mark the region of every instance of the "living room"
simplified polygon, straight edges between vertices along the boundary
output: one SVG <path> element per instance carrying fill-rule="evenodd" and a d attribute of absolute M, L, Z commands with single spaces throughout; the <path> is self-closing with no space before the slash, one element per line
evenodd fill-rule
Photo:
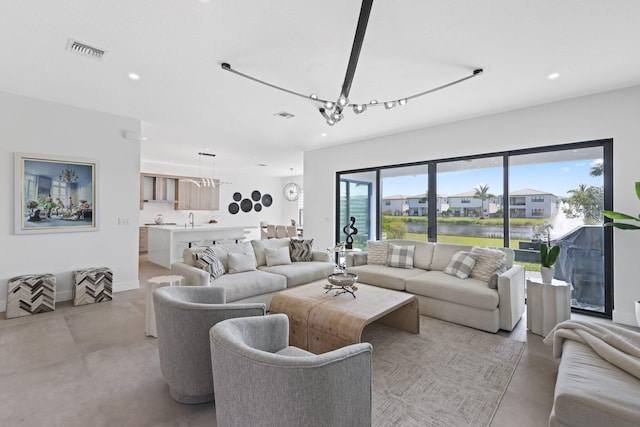
<path fill-rule="evenodd" d="M 314 239 L 316 249 L 332 248 L 335 243 L 336 173 L 356 169 L 612 138 L 613 142 L 613 204 L 616 211 L 638 212 L 638 204 L 633 191 L 633 183 L 640 180 L 635 162 L 640 129 L 637 119 L 640 109 L 639 63 L 633 47 L 638 31 L 630 20 L 639 12 L 636 5 L 625 2 L 621 10 L 590 2 L 587 16 L 573 15 L 584 6 L 576 2 L 568 20 L 583 18 L 595 29 L 602 18 L 609 30 L 605 45 L 585 44 L 578 58 L 606 65 L 586 78 L 599 84 L 580 86 L 574 82 L 559 95 L 547 91 L 539 99 L 521 100 L 516 92 L 507 104 L 494 106 L 485 113 L 465 109 L 467 90 L 487 79 L 480 94 L 489 102 L 494 95 L 491 64 L 472 64 L 486 67 L 485 75 L 438 94 L 433 105 L 427 96 L 392 111 L 369 111 L 373 121 L 361 122 L 350 111 L 343 121 L 330 128 L 313 108 L 289 95 L 275 96 L 277 106 L 261 99 L 259 108 L 271 115 L 294 104 L 297 119 L 308 115 L 318 126 L 279 124 L 257 131 L 270 133 L 265 139 L 287 141 L 260 151 L 255 159 L 240 156 L 231 148 L 254 147 L 245 133 L 253 118 L 245 115 L 243 105 L 228 105 L 233 114 L 223 119 L 244 132 L 236 140 L 234 133 L 210 131 L 191 141 L 163 111 L 149 110 L 145 116 L 136 113 L 135 101 L 114 112 L 99 101 L 102 92 L 90 92 L 91 84 L 125 96 L 143 99 L 149 95 L 126 76 L 129 64 L 123 65 L 116 54 L 107 60 L 124 74 L 106 73 L 88 58 L 73 58 L 77 69 L 68 80 L 63 77 L 68 71 L 50 69 L 46 60 L 35 66 L 30 53 L 45 42 L 28 34 L 37 27 L 46 35 L 57 22 L 43 5 L 22 6 L 17 3 L 6 7 L 17 23 L 5 26 L 0 51 L 12 66 L 0 70 L 0 132 L 5 193 L 10 201 L 2 207 L 6 226 L 0 237 L 5 253 L 4 273 L 0 279 L 0 312 L 5 309 L 8 278 L 23 274 L 51 271 L 58 279 L 57 297 L 61 302 L 71 300 L 71 270 L 88 266 L 109 266 L 113 270 L 116 298 L 144 290 L 144 280 L 151 276 L 141 274 L 138 253 L 138 226 L 157 214 L 150 210 L 144 219 L 139 210 L 139 180 L 141 172 L 194 176 L 211 171 L 211 163 L 198 164 L 197 152 L 209 146 L 217 154 L 215 177 L 231 183 L 220 186 L 221 210 L 199 214 L 199 224 L 213 217 L 222 225 L 258 226 L 261 220 L 276 223 L 289 222 L 298 205 L 283 198 L 282 187 L 293 179 L 304 188 L 304 236 Z M 15 152 L 97 160 L 98 169 L 96 215 L 99 227 L 92 232 L 18 234 L 14 232 L 16 211 Z M 636 235 L 615 231 L 614 236 L 614 266 L 613 322 L 635 326 L 634 301 L 639 299 L 634 258 Z M 338 87 L 342 77 L 359 5 L 358 1 L 335 24 L 343 29 L 331 44 L 340 46 L 322 87 Z M 99 35 L 82 26 L 83 5 L 68 1 L 66 7 L 73 12 L 75 32 L 60 40 L 63 44 L 70 38 L 108 41 L 111 28 L 119 28 L 115 6 Z M 275 196 L 272 208 L 231 215 L 227 209 L 235 191 L 248 196 L 254 189 Z M 461 113 L 441 116 L 438 122 L 401 128 L 395 125 L 403 114 L 426 115 L 447 105 L 454 110 L 458 105 Z M 212 67 L 204 74 L 221 74 L 222 85 L 248 88 L 241 98 L 248 103 L 253 92 L 268 99 L 272 92 Z M 589 71 L 566 66 L 557 81 L 547 81 L 547 75 L 527 76 L 534 88 L 561 83 Z M 377 127 L 383 121 L 390 126 L 373 136 L 345 137 L 338 128 Z M 305 90 L 310 85 L 303 73 L 290 72 L 281 83 Z M 181 153 L 173 165 L 153 153 L 173 144 Z M 79 75 L 91 76 L 80 85 L 80 104 L 68 97 Z M 223 46 L 212 63 L 221 62 L 242 56 Z M 151 104 L 170 103 L 177 90 L 150 96 Z M 185 14 L 189 17 L 197 16 L 196 7 L 220 6 L 215 2 L 193 2 Z M 157 8 L 155 18 L 166 24 L 169 4 Z M 10 357 L 18 344 L 2 342 L 0 354 Z M 271 55 L 263 47 L 251 66 L 266 62 Z M 242 35 L 229 31 L 230 36 L 209 43 L 220 45 Z M 202 29 L 213 12 L 194 18 Z M 30 40 L 23 52 L 12 40 L 18 38 Z M 275 67 L 263 78 L 278 81 L 280 75 Z M 242 164 L 264 162 L 270 166 L 241 169 Z M 244 28 L 261 22 L 255 10 Z M 126 139 L 125 132 L 150 138 L 146 141 Z M 226 19 L 241 21 L 242 6 Z M 199 111 L 214 100 L 209 98 L 192 108 Z M 305 126 L 314 131 L 302 139 L 299 132 Z M 171 75 L 162 78 L 185 81 L 184 75 Z M 14 327 L 11 319 L 2 321 L 2 329 Z M 176 213 L 176 221 L 186 220 L 186 212 Z M 142 40 L 145 34 L 140 25 L 135 35 Z M 507 39 L 518 33 L 516 24 L 509 35 L 502 36 Z M 280 38 L 306 30 L 295 28 Z M 607 69 L 618 73 L 615 79 L 606 74 Z M 517 53 L 516 41 L 506 46 Z M 544 11 L 537 11 L 538 20 L 546 17 Z M 198 39 L 200 34 L 194 31 L 188 39 Z M 141 6 L 133 15 L 149 11 Z M 188 116 L 196 112 L 182 110 L 181 115 Z M 417 74 L 429 75 L 428 66 Z M 536 368 L 530 368 L 529 378 L 535 376 Z M 274 35 L 275 24 L 271 23 L 268 31 Z M 544 64 L 541 69 L 563 65 Z M 179 63 L 184 57 L 167 58 Z M 61 47 L 59 55 L 71 55 Z M 395 81 L 388 75 L 379 81 Z M 257 133 L 252 140 L 260 140 L 263 135 Z M 225 19 L 216 15 L 216 25 Z M 355 79 L 367 69 L 363 65 Z M 141 73 L 142 84 L 149 73 Z M 223 88 L 216 89 L 229 98 Z M 23 72 L 28 78 L 16 78 Z"/>

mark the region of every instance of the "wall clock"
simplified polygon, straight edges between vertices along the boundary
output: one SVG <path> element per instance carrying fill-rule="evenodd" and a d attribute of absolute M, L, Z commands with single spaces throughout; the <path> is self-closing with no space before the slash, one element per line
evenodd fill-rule
<path fill-rule="evenodd" d="M 301 189 L 299 185 L 295 183 L 291 182 L 291 183 L 286 184 L 283 191 L 284 192 L 284 196 L 287 200 L 291 201 L 295 201 L 299 199 Z"/>

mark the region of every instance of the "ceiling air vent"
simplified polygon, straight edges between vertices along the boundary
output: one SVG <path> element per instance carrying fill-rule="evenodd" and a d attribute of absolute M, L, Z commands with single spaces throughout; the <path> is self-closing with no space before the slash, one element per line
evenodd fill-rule
<path fill-rule="evenodd" d="M 73 39 L 69 39 L 67 46 L 67 50 L 93 59 L 98 61 L 102 61 L 107 52 L 106 50 L 91 46 Z"/>
<path fill-rule="evenodd" d="M 295 117 L 296 116 L 292 114 L 284 111 L 282 111 L 275 114 L 273 115 L 276 116 L 277 116 L 288 119 Z"/>

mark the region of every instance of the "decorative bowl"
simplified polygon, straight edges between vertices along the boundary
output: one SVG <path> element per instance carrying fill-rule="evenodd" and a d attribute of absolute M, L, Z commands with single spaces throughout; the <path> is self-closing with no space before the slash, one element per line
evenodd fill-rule
<path fill-rule="evenodd" d="M 328 276 L 327 279 L 332 285 L 342 287 L 348 287 L 352 286 L 357 282 L 358 278 L 357 274 L 350 273 L 346 273 L 342 272 L 340 273 L 335 273 Z"/>

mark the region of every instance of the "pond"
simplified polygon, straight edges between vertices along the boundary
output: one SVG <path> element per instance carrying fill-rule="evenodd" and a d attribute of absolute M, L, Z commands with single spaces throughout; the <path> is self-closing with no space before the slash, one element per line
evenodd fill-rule
<path fill-rule="evenodd" d="M 438 224 L 438 234 L 470 236 L 477 237 L 502 237 L 504 234 L 503 226 L 482 225 L 468 224 Z M 511 239 L 518 240 L 529 240 L 533 238 L 533 231 L 531 226 L 520 227 L 510 226 Z M 427 226 L 426 222 L 407 222 L 407 230 L 411 233 L 427 234 Z"/>

